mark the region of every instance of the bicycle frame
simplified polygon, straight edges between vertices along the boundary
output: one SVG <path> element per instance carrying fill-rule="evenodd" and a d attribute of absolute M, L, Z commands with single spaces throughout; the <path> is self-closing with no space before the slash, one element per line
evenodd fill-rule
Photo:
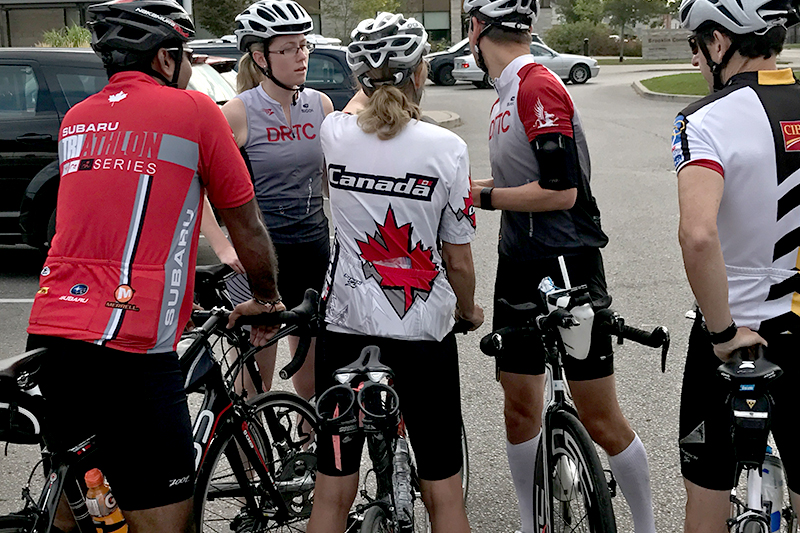
<path fill-rule="evenodd" d="M 550 472 L 550 462 L 552 458 L 552 452 L 549 441 L 545 436 L 550 434 L 552 426 L 551 420 L 554 413 L 558 411 L 566 410 L 577 417 L 577 411 L 567 401 L 568 386 L 563 374 L 561 359 L 562 342 L 560 338 L 553 338 L 554 334 L 547 332 L 542 337 L 546 353 L 545 368 L 545 390 L 548 394 L 545 398 L 543 407 L 540 446 L 542 450 L 542 464 L 543 472 Z M 549 482 L 539 485 L 534 484 L 534 488 L 540 491 L 536 494 L 536 503 L 535 508 L 537 523 L 542 524 L 552 524 L 552 510 L 549 503 L 551 499 Z M 538 514 L 540 510 L 544 510 L 545 515 Z"/>

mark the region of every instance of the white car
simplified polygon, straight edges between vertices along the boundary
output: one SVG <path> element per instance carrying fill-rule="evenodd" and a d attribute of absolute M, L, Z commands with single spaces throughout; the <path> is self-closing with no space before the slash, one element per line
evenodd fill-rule
<path fill-rule="evenodd" d="M 565 80 L 577 84 L 582 84 L 599 74 L 599 67 L 596 60 L 586 56 L 569 54 L 560 54 L 540 43 L 532 43 L 530 49 L 536 62 L 548 68 Z M 458 57 L 454 59 L 454 65 L 453 76 L 456 80 L 472 82 L 477 88 L 487 88 L 491 86 L 489 78 L 477 65 L 472 55 Z"/>

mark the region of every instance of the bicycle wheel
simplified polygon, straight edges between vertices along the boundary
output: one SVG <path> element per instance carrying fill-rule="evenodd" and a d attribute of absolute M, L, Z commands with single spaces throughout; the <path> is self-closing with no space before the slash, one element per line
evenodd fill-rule
<path fill-rule="evenodd" d="M 360 530 L 361 533 L 393 533 L 394 529 L 389 518 L 382 507 L 377 505 L 369 508 L 366 512 L 363 519 Z"/>
<path fill-rule="evenodd" d="M 303 399 L 293 394 L 273 391 L 256 396 L 247 402 L 247 418 L 251 423 L 251 435 L 272 476 L 290 515 L 288 520 L 275 520 L 278 504 L 270 498 L 266 483 L 248 463 L 232 436 L 238 428 L 230 426 L 214 438 L 198 474 L 195 492 L 195 515 L 199 532 L 233 531 L 238 532 L 266 531 L 273 532 L 304 531 L 311 511 L 316 473 L 316 439 L 318 424 L 313 408 Z M 249 481 L 245 484 L 239 482 L 244 477 Z M 239 477 L 234 472 L 234 468 L 239 468 Z"/>
<path fill-rule="evenodd" d="M 602 467 L 591 439 L 585 429 L 576 417 L 566 411 L 558 411 L 552 414 L 549 445 L 551 454 L 548 474 L 542 473 L 542 446 L 538 450 L 535 476 L 534 507 L 539 531 L 568 532 L 615 533 L 616 529 L 610 494 Z M 543 485 L 546 481 L 549 487 L 550 501 L 545 502 Z M 549 510 L 551 525 L 544 523 Z"/>
<path fill-rule="evenodd" d="M 461 431 L 462 464 L 460 472 L 462 483 L 462 489 L 464 504 L 466 507 L 469 485 L 469 461 L 467 437 L 465 427 L 462 420 Z"/>

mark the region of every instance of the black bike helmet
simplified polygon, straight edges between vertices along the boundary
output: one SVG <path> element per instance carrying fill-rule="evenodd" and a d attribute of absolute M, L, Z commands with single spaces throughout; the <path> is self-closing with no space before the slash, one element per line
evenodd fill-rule
<path fill-rule="evenodd" d="M 193 37 L 195 33 L 194 25 L 189 15 L 176 0 L 114 0 L 88 7 L 89 20 L 88 24 L 92 34 L 92 48 L 101 58 L 105 66 L 119 70 L 151 59 L 155 52 L 165 44 L 172 43 L 179 47 Z M 180 55 L 175 59 L 180 66 Z"/>

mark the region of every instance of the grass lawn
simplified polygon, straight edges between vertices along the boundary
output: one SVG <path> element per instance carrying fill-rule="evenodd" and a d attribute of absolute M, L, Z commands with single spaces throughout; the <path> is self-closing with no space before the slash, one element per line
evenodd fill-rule
<path fill-rule="evenodd" d="M 709 93 L 707 84 L 699 72 L 693 72 L 691 73 L 682 73 L 657 77 L 641 80 L 642 84 L 651 91 L 669 94 L 694 95 L 703 96 Z M 800 76 L 800 71 L 794 71 L 795 77 Z"/>
<path fill-rule="evenodd" d="M 676 59 L 678 60 L 646 60 L 640 57 L 625 57 L 623 62 L 620 64 L 618 57 L 610 58 L 605 57 L 601 58 L 596 58 L 599 65 L 618 65 L 622 64 L 624 65 L 628 64 L 633 65 L 660 64 L 690 64 L 690 60 Z"/>

